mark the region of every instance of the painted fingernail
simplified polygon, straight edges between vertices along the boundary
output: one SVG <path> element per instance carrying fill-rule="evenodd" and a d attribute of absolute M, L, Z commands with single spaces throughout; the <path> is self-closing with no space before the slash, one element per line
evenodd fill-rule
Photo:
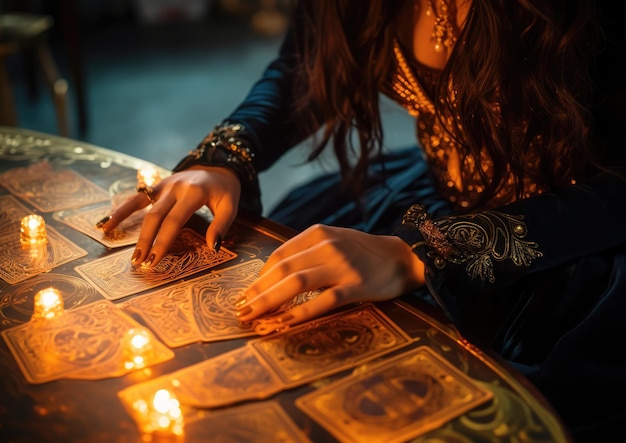
<path fill-rule="evenodd" d="M 151 253 L 148 258 L 143 264 L 146 266 L 151 266 L 151 265 L 155 259 L 155 253 Z"/>
<path fill-rule="evenodd" d="M 245 298 L 243 298 L 236 302 L 235 307 L 239 308 L 240 307 L 244 305 L 247 301 L 247 299 Z"/>
<path fill-rule="evenodd" d="M 217 237 L 216 241 L 215 241 L 213 246 L 214 250 L 216 253 L 219 252 L 220 248 L 221 248 L 222 240 L 220 237 Z"/>
<path fill-rule="evenodd" d="M 252 308 L 249 306 L 245 306 L 241 308 L 243 309 L 238 310 L 236 314 L 237 317 L 243 316 L 249 314 L 251 311 L 252 313 Z"/>
<path fill-rule="evenodd" d="M 108 215 L 106 216 L 96 223 L 95 227 L 98 229 L 102 229 L 104 226 L 112 217 L 111 215 Z"/>
<path fill-rule="evenodd" d="M 140 249 L 136 249 L 133 254 L 132 259 L 131 257 L 131 262 L 133 265 L 136 264 L 136 263 L 139 258 L 141 254 L 141 250 Z"/>

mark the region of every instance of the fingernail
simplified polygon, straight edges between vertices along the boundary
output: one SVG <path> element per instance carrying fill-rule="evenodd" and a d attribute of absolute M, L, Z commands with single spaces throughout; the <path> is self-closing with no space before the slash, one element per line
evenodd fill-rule
<path fill-rule="evenodd" d="M 223 240 L 219 237 L 218 236 L 213 246 L 214 250 L 216 253 L 219 252 L 219 251 L 221 247 L 222 241 Z"/>
<path fill-rule="evenodd" d="M 150 266 L 153 262 L 155 259 L 155 253 L 151 253 L 146 261 L 144 261 L 144 265 L 146 266 Z"/>
<path fill-rule="evenodd" d="M 131 262 L 133 265 L 136 264 L 136 263 L 139 258 L 141 254 L 141 250 L 140 249 L 136 249 L 133 254 L 132 259 L 131 257 Z"/>
<path fill-rule="evenodd" d="M 112 217 L 111 215 L 108 215 L 106 216 L 96 223 L 95 227 L 98 229 L 102 229 L 104 226 Z"/>
<path fill-rule="evenodd" d="M 244 305 L 247 301 L 247 299 L 245 298 L 243 298 L 236 302 L 235 307 L 239 308 L 240 307 Z"/>
<path fill-rule="evenodd" d="M 252 313 L 252 308 L 249 306 L 245 306 L 241 308 L 243 309 L 238 310 L 236 314 L 237 317 L 243 316 L 249 314 L 251 311 Z"/>

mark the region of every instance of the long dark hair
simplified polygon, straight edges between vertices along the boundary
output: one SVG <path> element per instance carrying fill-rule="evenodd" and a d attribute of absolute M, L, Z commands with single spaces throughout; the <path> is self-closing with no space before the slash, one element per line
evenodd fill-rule
<path fill-rule="evenodd" d="M 485 151 L 493 164 L 492 175 L 483 174 L 484 191 L 478 204 L 489 202 L 511 173 L 514 179 L 517 196 L 522 198 L 523 178 L 537 179 L 549 187 L 563 186 L 583 176 L 594 159 L 588 140 L 591 116 L 587 109 L 592 95 L 592 85 L 589 68 L 598 41 L 593 2 L 586 0 L 473 0 L 465 25 L 441 77 L 435 102 L 438 106 L 438 115 L 453 115 L 459 125 L 452 135 L 460 140 L 461 157 L 471 156 L 478 166 Z M 383 0 L 301 0 L 298 6 L 302 27 L 299 31 L 302 59 L 297 79 L 301 120 L 314 127 L 325 126 L 310 158 L 316 158 L 328 144 L 332 144 L 345 180 L 359 193 L 363 185 L 372 156 L 383 147 L 383 133 L 379 105 L 379 95 L 394 68 L 392 45 L 396 34 L 393 23 L 404 2 Z M 532 145 L 539 163 L 539 168 L 527 168 L 528 153 Z M 449 87 L 456 91 L 454 103 L 450 100 Z M 352 130 L 358 138 L 358 147 L 353 143 Z"/>

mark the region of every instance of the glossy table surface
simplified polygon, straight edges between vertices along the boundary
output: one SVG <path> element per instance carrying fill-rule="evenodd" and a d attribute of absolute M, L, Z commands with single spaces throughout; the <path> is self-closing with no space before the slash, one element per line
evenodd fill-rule
<path fill-rule="evenodd" d="M 61 379 L 38 384 L 28 382 L 10 349 L 4 341 L 0 341 L 0 442 L 142 442 L 157 438 L 141 433 L 135 421 L 121 403 L 118 394 L 123 389 L 212 358 L 241 347 L 249 337 L 209 342 L 197 342 L 173 349 L 174 358 L 143 371 L 97 380 Z M 492 394 L 489 400 L 460 415 L 445 421 L 409 441 L 510 441 L 543 442 L 568 441 L 568 437 L 559 420 L 534 389 L 506 365 L 466 341 L 444 321 L 439 312 L 406 297 L 375 306 L 412 339 L 408 349 L 425 346 Z M 120 180 L 134 180 L 137 170 L 147 166 L 146 162 L 121 153 L 69 139 L 20 129 L 0 127 L 0 174 L 41 161 L 72 170 L 113 194 Z M 240 216 L 222 244 L 237 255 L 237 263 L 264 258 L 295 232 L 266 219 Z M 298 398 L 362 370 L 368 365 L 362 364 L 280 392 L 264 400 L 278 406 L 301 432 L 302 441 L 343 441 L 296 405 Z M 292 441 L 292 438 L 278 438 L 275 429 L 237 415 L 238 408 L 225 407 L 234 413 L 238 420 L 221 422 L 200 419 L 186 426 L 184 435 L 171 441 Z M 62 276 L 80 279 L 74 267 L 115 253 L 99 242 L 63 224 L 47 213 L 43 213 L 46 222 L 87 252 L 86 256 L 60 266 L 45 274 L 52 284 Z M 0 280 L 0 330 L 4 331 L 28 322 L 32 313 L 33 293 L 16 298 L 16 287 L 23 293 L 31 278 L 17 285 Z M 391 397 L 379 397 L 383 420 L 402 413 Z M 73 299 L 67 309 L 75 309 L 103 299 L 96 290 L 83 297 Z M 188 226 L 202 234 L 211 218 L 199 211 Z M 376 363 L 383 363 L 400 352 L 376 358 Z M 238 407 L 265 403 L 251 400 Z M 0 185 L 0 197 L 11 193 Z M 41 212 L 22 202 L 34 212 Z M 420 409 L 419 404 L 407 409 Z M 164 176 L 170 172 L 160 169 Z"/>

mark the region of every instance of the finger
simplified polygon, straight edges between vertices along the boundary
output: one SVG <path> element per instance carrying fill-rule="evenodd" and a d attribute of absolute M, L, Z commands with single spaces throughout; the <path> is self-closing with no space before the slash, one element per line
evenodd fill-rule
<path fill-rule="evenodd" d="M 290 326 L 314 319 L 323 315 L 333 310 L 346 305 L 350 303 L 353 298 L 354 287 L 348 286 L 337 286 L 320 292 L 318 296 L 294 307 L 279 317 L 284 325 Z"/>
<path fill-rule="evenodd" d="M 146 264 L 150 266 L 154 266 L 166 255 L 182 228 L 198 207 L 189 199 L 177 199 L 170 195 L 163 198 L 161 205 L 155 206 L 149 215 L 144 220 L 142 231 L 146 230 L 146 236 L 153 235 L 154 239 L 149 253 L 146 259 Z"/>
<path fill-rule="evenodd" d="M 296 272 L 289 272 L 282 278 L 278 277 L 276 272 L 262 277 L 245 293 L 244 298 L 237 303 L 237 316 L 241 322 L 250 321 L 264 314 L 289 301 L 298 295 L 307 291 L 312 291 L 324 287 L 335 286 L 337 278 L 327 267 L 315 266 Z"/>
<path fill-rule="evenodd" d="M 129 197 L 122 203 L 115 208 L 105 217 L 96 224 L 97 228 L 101 229 L 106 233 L 112 231 L 121 222 L 135 212 L 148 206 L 151 203 L 143 193 L 136 193 Z"/>
<path fill-rule="evenodd" d="M 303 251 L 314 249 L 318 247 L 324 241 L 328 238 L 327 227 L 323 225 L 315 225 L 308 228 L 304 231 L 290 239 L 275 249 L 266 262 L 260 273 L 261 277 L 279 263 L 290 257 L 296 256 Z"/>
<path fill-rule="evenodd" d="M 326 257 L 318 253 L 320 245 L 311 248 L 307 248 L 277 261 L 276 257 L 277 251 L 271 254 L 270 259 L 274 258 L 275 263 L 273 265 L 269 259 L 264 266 L 258 277 L 247 289 L 244 294 L 244 298 L 250 300 L 260 294 L 271 290 L 272 287 L 290 278 L 296 283 L 298 283 L 298 288 L 294 288 L 295 291 L 299 288 L 308 287 L 309 283 L 304 273 L 305 271 L 320 267 L 325 264 L 320 257 Z"/>
<path fill-rule="evenodd" d="M 212 210 L 213 218 L 206 232 L 205 238 L 208 246 L 213 248 L 217 253 L 221 246 L 221 244 L 237 215 L 237 205 L 229 198 L 223 198 Z"/>
<path fill-rule="evenodd" d="M 167 236 L 173 234 L 166 232 L 162 232 L 165 230 L 164 221 L 169 215 L 175 203 L 173 198 L 166 196 L 156 202 L 152 207 L 145 215 L 133 255 L 131 259 L 132 264 L 136 265 L 142 263 L 147 266 L 155 266 L 163 256 L 171 244 L 171 242 L 168 244 Z M 157 241 L 157 236 L 162 238 Z"/>
<path fill-rule="evenodd" d="M 255 331 L 262 335 L 274 332 L 281 332 L 292 326 L 321 317 L 321 316 L 350 302 L 350 298 L 349 294 L 354 289 L 347 287 L 336 287 L 321 292 L 318 296 L 296 306 L 284 313 L 268 317 L 262 317 L 255 319 Z"/>

